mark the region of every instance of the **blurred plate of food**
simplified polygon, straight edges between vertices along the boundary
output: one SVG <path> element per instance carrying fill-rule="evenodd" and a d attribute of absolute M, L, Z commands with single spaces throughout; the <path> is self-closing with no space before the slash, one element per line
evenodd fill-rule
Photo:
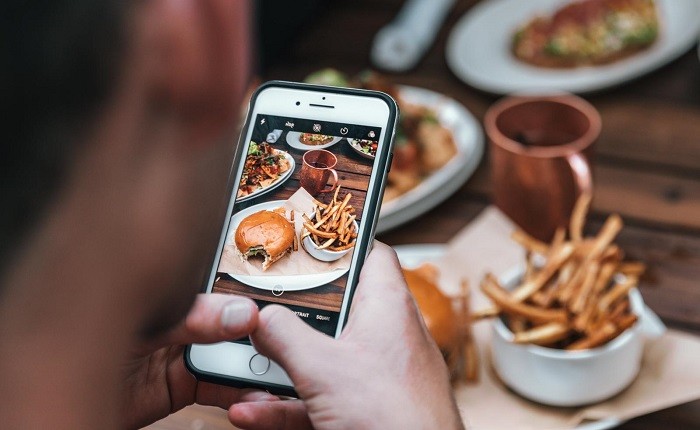
<path fill-rule="evenodd" d="M 447 246 L 443 244 L 410 244 L 408 245 L 399 245 L 394 247 L 402 267 L 410 270 L 419 269 L 425 263 L 430 263 L 441 259 L 447 250 Z M 611 418 L 595 421 L 587 422 L 575 427 L 578 430 L 601 430 L 610 429 L 620 425 L 625 421 Z M 516 280 L 524 272 L 522 267 L 516 271 L 512 271 L 507 273 L 501 278 L 501 282 L 508 284 Z M 439 319 L 433 318 L 434 322 Z"/>
<path fill-rule="evenodd" d="M 291 131 L 287 133 L 286 142 L 292 147 L 300 150 L 323 149 L 334 145 L 344 138 L 327 135 L 312 133 L 304 133 Z"/>
<path fill-rule="evenodd" d="M 472 175 L 481 161 L 484 143 L 481 126 L 474 116 L 461 104 L 453 99 L 433 91 L 411 86 L 399 85 L 397 89 L 402 113 L 401 126 L 403 133 L 397 132 L 393 161 L 376 232 L 383 232 L 414 219 L 443 202 L 458 190 Z"/>
<path fill-rule="evenodd" d="M 362 139 L 348 139 L 348 142 L 351 148 L 361 156 L 370 159 L 375 159 L 377 147 L 379 142 L 370 140 Z"/>
<path fill-rule="evenodd" d="M 692 47 L 700 34 L 700 2 L 693 0 L 580 0 L 574 2 L 561 0 L 492 0 L 478 3 L 456 24 L 449 38 L 446 51 L 448 65 L 461 80 L 478 89 L 499 94 L 521 91 L 536 91 L 559 90 L 582 93 L 600 90 L 620 84 L 648 73 L 674 60 Z"/>
<path fill-rule="evenodd" d="M 292 176 L 295 166 L 295 162 L 292 156 L 287 152 L 275 149 L 267 143 L 261 143 L 251 142 L 249 146 L 243 173 L 238 187 L 236 202 L 243 202 L 254 198 L 264 194 L 274 189 L 279 186 Z"/>
<path fill-rule="evenodd" d="M 383 232 L 407 222 L 430 210 L 448 198 L 462 186 L 474 172 L 482 158 L 484 147 L 483 133 L 479 122 L 465 107 L 455 100 L 442 94 L 419 87 L 394 84 L 381 75 L 371 72 L 364 72 L 354 79 L 349 79 L 339 72 L 329 68 L 310 75 L 306 80 L 313 83 L 340 86 L 349 86 L 386 92 L 396 99 L 401 113 L 396 135 L 393 161 L 377 226 L 377 232 Z"/>

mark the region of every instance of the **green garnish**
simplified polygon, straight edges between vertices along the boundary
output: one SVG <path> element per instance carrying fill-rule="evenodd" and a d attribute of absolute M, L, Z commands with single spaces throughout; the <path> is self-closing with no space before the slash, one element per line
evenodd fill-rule
<path fill-rule="evenodd" d="M 252 141 L 251 140 L 248 150 L 248 155 L 260 155 L 261 153 L 259 147 L 259 146 L 256 142 Z"/>
<path fill-rule="evenodd" d="M 564 55 L 565 54 L 564 50 L 562 46 L 556 39 L 552 39 L 546 44 L 544 48 L 545 52 L 551 55 L 558 56 Z"/>

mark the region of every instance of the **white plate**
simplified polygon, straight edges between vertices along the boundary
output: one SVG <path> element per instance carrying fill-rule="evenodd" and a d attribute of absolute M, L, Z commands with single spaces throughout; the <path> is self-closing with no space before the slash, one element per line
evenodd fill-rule
<path fill-rule="evenodd" d="M 422 263 L 428 261 L 435 261 L 443 255 L 447 247 L 442 244 L 416 244 L 414 245 L 399 245 L 393 247 L 397 253 L 401 265 L 408 268 L 413 268 L 418 266 Z M 610 429 L 620 425 L 625 421 L 614 419 L 604 419 L 598 421 L 582 424 L 575 428 L 579 430 L 601 430 Z M 509 277 L 508 273 L 505 277 Z"/>
<path fill-rule="evenodd" d="M 661 22 L 661 30 L 658 40 L 648 49 L 638 54 L 611 64 L 563 70 L 540 68 L 523 63 L 513 57 L 510 48 L 512 34 L 516 28 L 535 15 L 548 13 L 561 6 L 564 0 L 489 0 L 476 4 L 455 26 L 447 42 L 446 56 L 449 67 L 462 80 L 472 86 L 491 93 L 504 94 L 519 91 L 545 91 L 560 90 L 579 93 L 599 90 L 620 84 L 648 73 L 674 60 L 692 47 L 697 41 L 700 30 L 700 2 L 696 0 L 656 0 Z"/>
<path fill-rule="evenodd" d="M 355 142 L 359 142 L 359 139 L 348 139 L 348 143 L 350 146 L 356 153 L 365 158 L 373 160 L 375 159 L 375 155 L 372 155 L 368 153 L 363 152 L 360 148 L 361 148 L 361 144 Z"/>
<path fill-rule="evenodd" d="M 453 99 L 430 90 L 409 86 L 400 85 L 399 89 L 402 99 L 409 103 L 428 107 L 435 111 L 439 122 L 452 132 L 458 152 L 446 165 L 423 180 L 419 185 L 397 198 L 382 204 L 377 230 L 378 233 L 383 232 L 416 218 L 443 202 L 461 187 L 473 173 L 481 160 L 484 148 L 484 139 L 480 124 L 472 114 L 462 105 Z"/>
<path fill-rule="evenodd" d="M 240 282 L 253 287 L 271 291 L 280 286 L 284 287 L 284 291 L 296 291 L 310 289 L 329 283 L 343 276 L 349 269 L 343 270 L 336 270 L 328 272 L 316 274 L 294 275 L 266 275 L 260 276 L 242 275 L 229 273 L 230 276 Z M 258 204 L 245 209 L 237 213 L 232 216 L 229 228 L 229 234 L 226 244 L 235 246 L 234 237 L 237 227 L 244 218 L 256 212 L 264 210 L 271 210 L 283 206 L 285 202 L 284 200 L 278 200 Z"/>
<path fill-rule="evenodd" d="M 303 150 L 322 149 L 327 148 L 334 145 L 344 138 L 341 137 L 333 136 L 333 140 L 331 142 L 321 145 L 307 145 L 301 142 L 300 139 L 301 133 L 299 132 L 289 131 L 286 136 L 286 142 L 292 147 L 296 149 Z"/>
<path fill-rule="evenodd" d="M 248 195 L 243 197 L 237 198 L 236 201 L 238 203 L 246 201 L 267 193 L 271 191 L 283 183 L 290 178 L 294 171 L 295 166 L 295 162 L 292 156 L 288 153 L 284 151 L 278 150 L 276 151 L 280 153 L 287 159 L 290 168 L 277 178 L 278 179 L 266 187 L 256 190 Z"/>

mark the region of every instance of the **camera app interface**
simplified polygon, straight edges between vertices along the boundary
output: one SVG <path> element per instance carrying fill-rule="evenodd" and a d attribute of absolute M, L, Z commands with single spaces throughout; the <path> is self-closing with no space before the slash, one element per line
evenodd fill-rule
<path fill-rule="evenodd" d="M 359 229 L 362 222 L 366 197 L 381 128 L 353 124 L 326 122 L 260 114 L 255 118 L 252 138 L 247 144 L 244 168 L 238 183 L 236 198 L 229 227 L 217 271 L 213 292 L 244 295 L 255 300 L 260 307 L 273 303 L 285 305 L 313 327 L 329 335 L 335 333 Z"/>

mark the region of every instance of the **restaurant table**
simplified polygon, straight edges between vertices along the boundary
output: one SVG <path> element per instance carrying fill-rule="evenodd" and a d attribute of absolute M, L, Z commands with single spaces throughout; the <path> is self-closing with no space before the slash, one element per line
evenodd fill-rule
<path fill-rule="evenodd" d="M 680 58 L 650 74 L 612 89 L 584 95 L 601 113 L 604 128 L 597 144 L 594 166 L 595 195 L 591 217 L 591 228 L 598 228 L 607 215 L 613 212 L 621 214 L 626 224 L 618 239 L 627 256 L 648 263 L 649 270 L 641 280 L 640 288 L 646 302 L 669 327 L 700 334 L 700 62 L 695 47 Z M 303 80 L 308 73 L 332 66 L 350 75 L 370 67 L 369 54 L 372 40 L 377 31 L 394 17 L 402 4 L 402 0 L 358 0 L 346 2 L 338 1 L 328 2 L 321 16 L 314 17 L 284 56 L 279 58 L 263 75 L 264 79 Z M 446 242 L 491 203 L 488 152 L 475 175 L 449 199 L 426 214 L 377 238 L 391 245 Z M 414 70 L 401 74 L 389 75 L 393 82 L 428 88 L 458 100 L 481 121 L 486 110 L 499 97 L 475 90 L 459 80 L 449 69 L 445 60 L 446 40 L 456 21 L 477 2 L 465 0 L 457 2 L 427 55 Z M 668 428 L 679 429 L 700 428 L 700 401 L 695 401 L 636 418 L 623 424 L 618 428 L 628 430 Z M 185 411 L 180 415 L 157 424 L 152 428 L 225 428 L 225 413 L 199 408 Z"/>

